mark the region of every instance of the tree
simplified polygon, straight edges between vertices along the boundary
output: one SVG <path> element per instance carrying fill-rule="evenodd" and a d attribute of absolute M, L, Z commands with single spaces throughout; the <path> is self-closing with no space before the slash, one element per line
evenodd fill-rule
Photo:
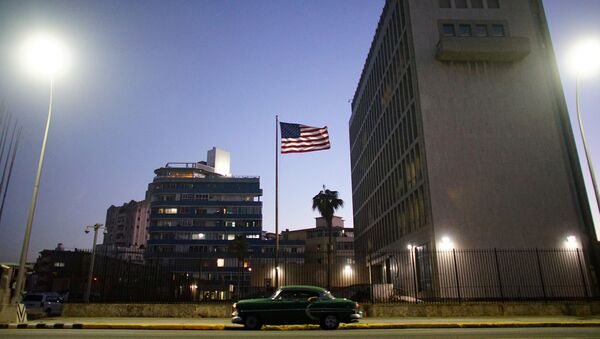
<path fill-rule="evenodd" d="M 234 255 L 237 259 L 237 264 L 239 269 L 238 280 L 238 293 L 241 298 L 240 281 L 243 275 L 243 263 L 244 259 L 248 256 L 249 251 L 248 250 L 248 244 L 246 239 L 244 235 L 236 235 L 235 239 L 229 243 L 228 248 L 229 253 Z"/>
<path fill-rule="evenodd" d="M 327 264 L 327 289 L 331 290 L 331 263 L 332 241 L 332 221 L 335 210 L 343 206 L 343 200 L 338 197 L 338 191 L 331 191 L 325 188 L 323 184 L 323 190 L 313 197 L 313 202 L 312 206 L 313 210 L 318 210 L 321 215 L 325 220 L 328 228 Z"/>

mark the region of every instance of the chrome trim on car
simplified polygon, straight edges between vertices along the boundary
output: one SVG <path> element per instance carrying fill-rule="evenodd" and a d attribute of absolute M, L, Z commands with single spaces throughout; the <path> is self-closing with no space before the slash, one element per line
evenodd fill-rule
<path fill-rule="evenodd" d="M 243 324 L 243 319 L 241 317 L 237 316 L 231 319 L 231 322 L 237 324 Z"/>

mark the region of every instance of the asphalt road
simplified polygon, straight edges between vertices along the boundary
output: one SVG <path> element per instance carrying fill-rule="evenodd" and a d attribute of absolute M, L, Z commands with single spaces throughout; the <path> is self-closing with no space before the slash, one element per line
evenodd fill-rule
<path fill-rule="evenodd" d="M 345 338 L 349 337 L 360 338 L 477 338 L 592 338 L 600 338 L 600 328 L 595 327 L 577 328 L 493 328 L 471 329 L 402 329 L 322 331 L 318 330 L 302 331 L 176 331 L 152 330 L 75 330 L 71 329 L 59 330 L 26 329 L 0 330 L 0 338 L 108 338 L 112 339 L 127 338 L 189 338 L 194 337 L 217 338 L 229 338 L 236 337 L 259 338 L 267 337 L 278 338 L 284 337 L 291 338 Z"/>

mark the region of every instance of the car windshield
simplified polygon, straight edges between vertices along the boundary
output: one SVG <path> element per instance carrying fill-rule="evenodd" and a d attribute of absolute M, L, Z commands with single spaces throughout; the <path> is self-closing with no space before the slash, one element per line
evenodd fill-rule
<path fill-rule="evenodd" d="M 26 295 L 23 300 L 24 301 L 42 301 L 43 296 L 41 295 Z"/>
<path fill-rule="evenodd" d="M 271 299 L 275 299 L 279 294 L 281 291 L 281 289 L 277 289 L 271 297 Z"/>

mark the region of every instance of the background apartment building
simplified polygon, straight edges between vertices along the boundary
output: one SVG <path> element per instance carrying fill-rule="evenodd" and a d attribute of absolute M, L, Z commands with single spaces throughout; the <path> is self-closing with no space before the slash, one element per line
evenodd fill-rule
<path fill-rule="evenodd" d="M 275 240 L 262 240 L 262 191 L 259 177 L 231 176 L 229 152 L 214 148 L 208 152 L 208 162 L 184 163 L 168 163 L 163 167 L 155 170 L 156 177 L 148 187 L 146 198 L 150 203 L 149 239 L 146 257 L 168 268 L 188 283 L 181 282 L 184 289 L 194 287 L 190 293 L 202 295 L 209 294 L 211 299 L 229 298 L 233 294 L 240 295 L 239 289 L 251 285 L 249 270 L 258 265 L 257 260 L 275 258 Z M 289 241 L 281 244 L 282 251 L 289 251 L 290 260 L 302 261 L 304 241 Z M 242 238 L 248 249 L 242 253 L 237 253 L 233 246 L 237 238 Z M 251 282 L 255 285 L 273 286 L 273 277 L 266 276 L 264 280 Z M 240 255 L 244 258 L 238 261 Z"/>
<path fill-rule="evenodd" d="M 105 226 L 106 230 L 103 240 L 103 245 L 110 247 L 114 247 L 136 249 L 145 249 L 147 240 L 147 230 L 150 211 L 148 201 L 136 201 L 133 200 L 120 206 L 111 205 L 107 210 Z"/>
<path fill-rule="evenodd" d="M 420 286 L 436 285 L 431 271 L 436 264 L 436 258 L 425 259 L 424 253 L 431 250 L 514 248 L 558 248 L 571 247 L 589 249 L 596 240 L 575 145 L 541 1 L 504 0 L 388 0 L 384 8 L 352 104 L 352 115 L 349 121 L 356 251 L 366 259 L 377 251 L 407 251 L 407 246 L 417 252 L 407 263 L 416 262 Z M 390 280 L 392 264 L 382 261 L 384 280 Z"/>

